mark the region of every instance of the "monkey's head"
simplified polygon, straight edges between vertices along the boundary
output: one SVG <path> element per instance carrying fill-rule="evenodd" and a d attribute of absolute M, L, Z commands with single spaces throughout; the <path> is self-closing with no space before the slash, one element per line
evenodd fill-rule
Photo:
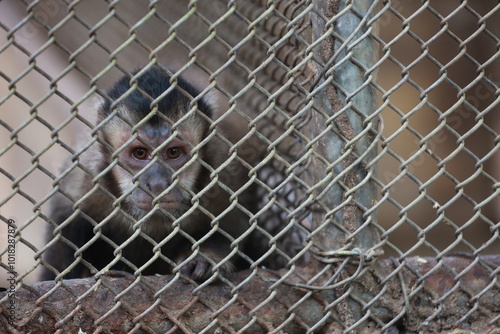
<path fill-rule="evenodd" d="M 128 76 L 121 79 L 107 92 L 108 97 L 98 110 L 98 136 L 104 144 L 102 149 L 106 164 L 114 165 L 102 180 L 105 187 L 121 200 L 121 206 L 137 219 L 141 218 L 157 205 L 177 218 L 190 206 L 191 195 L 198 189 L 202 167 L 196 158 L 203 159 L 205 150 L 200 144 L 207 134 L 209 123 L 207 119 L 212 116 L 211 108 L 201 100 L 196 103 L 192 103 L 192 98 L 197 96 L 198 92 L 182 79 L 178 79 L 176 85 L 170 83 L 170 77 L 161 68 L 153 67 L 139 76 L 134 84 Z"/>

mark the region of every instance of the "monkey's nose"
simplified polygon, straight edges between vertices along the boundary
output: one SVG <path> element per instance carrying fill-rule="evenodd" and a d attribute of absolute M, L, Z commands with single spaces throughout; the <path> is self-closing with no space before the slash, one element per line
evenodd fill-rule
<path fill-rule="evenodd" d="M 171 176 L 168 170 L 167 170 L 162 166 L 158 164 L 153 164 L 155 165 L 149 167 L 147 171 L 144 173 L 140 179 L 140 183 L 148 190 L 154 195 L 156 196 L 163 192 L 163 191 L 169 187 L 171 180 Z"/>
<path fill-rule="evenodd" d="M 169 185 L 168 181 L 165 180 L 161 178 L 156 178 L 148 181 L 145 185 L 146 189 L 148 190 L 155 195 L 158 195 L 164 191 Z"/>

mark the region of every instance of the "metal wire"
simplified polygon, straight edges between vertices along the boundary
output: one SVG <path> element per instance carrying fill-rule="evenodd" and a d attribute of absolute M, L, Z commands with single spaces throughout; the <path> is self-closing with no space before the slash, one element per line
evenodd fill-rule
<path fill-rule="evenodd" d="M 40 1 L 0 4 L 0 185 L 0 217 L 9 233 L 0 232 L 0 283 L 15 273 L 15 291 L 35 281 L 41 266 L 52 267 L 43 257 L 56 242 L 64 242 L 74 250 L 74 259 L 56 276 L 54 288 L 37 298 L 38 306 L 64 288 L 63 278 L 77 265 L 83 264 L 96 278 L 65 317 L 55 319 L 59 328 L 69 325 L 82 309 L 82 301 L 103 285 L 112 292 L 115 306 L 98 314 L 89 314 L 99 331 L 105 322 L 124 310 L 135 317 L 128 330 L 156 331 L 142 321 L 157 309 L 169 309 L 160 296 L 184 279 L 180 269 L 195 256 L 203 257 L 212 264 L 212 276 L 194 289 L 174 316 L 162 311 L 174 325 L 162 331 L 239 333 L 259 327 L 276 334 L 293 328 L 310 333 L 326 331 L 331 322 L 341 322 L 345 333 L 373 324 L 385 331 L 397 327 L 415 311 L 412 304 L 442 271 L 452 276 L 450 286 L 431 298 L 434 308 L 415 329 L 426 332 L 431 323 L 450 314 L 447 304 L 454 295 L 463 293 L 468 299 L 453 321 L 453 328 L 464 328 L 488 313 L 480 300 L 499 290 L 498 269 L 484 261 L 485 254 L 500 254 L 500 173 L 499 85 L 498 80 L 500 30 L 496 22 L 500 7 L 495 1 L 453 3 L 449 2 L 372 0 L 196 1 L 140 1 L 133 5 L 122 1 Z M 192 100 L 188 114 L 172 125 L 174 136 L 182 136 L 177 129 L 197 111 L 202 99 L 213 99 L 219 104 L 204 141 L 192 147 L 193 158 L 176 174 L 168 191 L 179 183 L 176 176 L 198 164 L 209 172 L 207 188 L 192 194 L 192 207 L 174 222 L 171 234 L 159 243 L 142 230 L 144 220 L 161 210 L 158 206 L 138 222 L 121 208 L 122 200 L 131 194 L 139 185 L 116 198 L 102 183 L 103 176 L 115 167 L 131 171 L 117 156 L 139 137 L 137 131 L 148 119 L 133 125 L 133 136 L 116 151 L 98 136 L 99 131 L 120 116 L 117 108 L 108 118 L 97 124 L 89 111 L 93 95 L 106 100 L 106 88 L 121 75 L 130 77 L 131 88 L 122 98 L 137 89 L 137 77 L 154 66 L 160 66 L 170 73 L 173 90 L 179 77 L 190 79 L 202 93 Z M 93 177 L 87 193 L 78 199 L 61 189 L 64 177 L 76 169 L 92 174 L 81 158 L 98 142 L 114 151 L 106 169 Z M 360 295 L 356 280 L 376 270 L 371 267 L 383 253 L 392 259 L 393 268 L 379 277 L 380 291 Z M 271 285 L 266 298 L 251 305 L 238 297 L 263 270 L 279 270 L 279 278 L 264 280 Z M 79 248 L 61 234 L 79 214 L 88 219 L 95 236 Z M 82 203 L 96 192 L 103 192 L 114 204 L 106 220 L 96 221 L 86 215 Z M 144 279 L 143 271 L 156 260 L 166 261 L 173 269 L 172 280 L 158 291 Z M 119 245 L 102 233 L 110 220 L 120 215 L 134 221 L 131 236 Z M 103 240 L 114 249 L 115 259 L 103 268 L 97 268 L 83 257 L 96 240 Z M 216 233 L 231 243 L 230 253 L 217 263 L 204 254 L 201 244 Z M 203 212 L 211 222 L 209 233 L 198 239 L 183 230 L 181 222 L 195 211 Z M 59 226 L 49 218 L 48 204 L 57 193 L 73 203 L 73 214 Z M 177 235 L 189 240 L 192 254 L 178 264 L 160 251 Z M 154 246 L 149 262 L 137 267 L 122 251 L 141 238 Z M 230 300 L 220 305 L 208 305 L 199 295 L 217 281 L 230 288 Z M 319 293 L 329 294 L 323 313 L 311 324 L 298 310 Z M 248 229 L 237 237 L 223 230 L 219 223 L 234 210 L 243 211 Z M 130 284 L 120 291 L 103 278 L 120 261 L 130 268 Z M 393 278 L 400 282 L 404 302 L 390 316 L 383 312 Z M 237 283 L 225 276 L 223 268 L 236 255 L 245 261 L 248 276 Z M 216 187 L 227 194 L 228 206 L 215 216 L 202 198 Z M 204 328 L 191 329 L 182 321 L 202 303 L 212 316 Z M 217 167 L 202 160 L 199 153 L 213 140 L 228 152 Z M 127 293 L 140 287 L 152 290 L 154 303 L 138 310 L 129 302 Z M 239 302 L 249 311 L 250 319 L 235 330 L 223 318 Z M 435 265 L 423 274 L 417 272 L 413 289 L 401 274 L 416 257 L 423 266 L 431 262 Z M 286 317 L 276 324 L 261 316 L 276 300 L 286 306 Z M 283 302 L 277 289 L 289 285 L 306 292 L 301 299 Z M 469 277 L 479 264 L 489 272 L 488 282 L 478 290 Z M 249 177 L 238 185 L 228 184 L 223 175 L 237 167 Z M 447 259 L 458 252 L 471 261 L 457 272 Z M 91 132 L 90 139 L 78 148 L 71 143 L 76 132 Z M 46 241 L 37 237 L 51 226 L 54 239 Z M 152 118 L 166 93 L 151 102 Z M 492 314 L 486 323 L 498 327 L 499 317 Z M 249 240 L 256 255 L 247 254 L 243 245 Z M 244 203 L 251 192 L 256 210 Z M 350 309 L 352 318 L 337 311 Z"/>

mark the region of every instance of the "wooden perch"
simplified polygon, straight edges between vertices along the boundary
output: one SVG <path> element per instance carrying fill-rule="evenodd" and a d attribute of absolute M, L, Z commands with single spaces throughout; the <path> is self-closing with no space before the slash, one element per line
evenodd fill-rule
<path fill-rule="evenodd" d="M 199 288 L 193 284 L 170 276 L 153 276 L 137 278 L 130 274 L 111 272 L 96 280 L 92 278 L 65 281 L 61 284 L 50 281 L 23 287 L 14 293 L 9 290 L 0 292 L 0 333 L 137 333 L 225 333 L 265 333 L 273 331 L 280 333 L 339 333 L 351 326 L 358 330 L 385 331 L 390 328 L 410 332 L 441 332 L 462 327 L 477 332 L 488 332 L 500 326 L 500 297 L 499 276 L 500 256 L 486 256 L 475 258 L 463 255 L 443 258 L 440 262 L 432 258 L 408 258 L 402 264 L 394 259 L 384 259 L 364 268 L 356 278 L 339 287 L 313 290 L 304 288 L 297 274 L 290 275 L 285 284 L 276 282 L 287 271 L 273 272 L 261 269 L 254 272 L 244 271 L 230 275 L 227 282 L 221 281 Z M 10 305 L 15 305 L 14 319 L 10 318 Z M 344 270 L 355 273 L 357 266 L 353 265 Z M 346 300 L 351 306 L 351 310 L 340 306 Z M 340 295 L 340 290 L 349 292 Z"/>

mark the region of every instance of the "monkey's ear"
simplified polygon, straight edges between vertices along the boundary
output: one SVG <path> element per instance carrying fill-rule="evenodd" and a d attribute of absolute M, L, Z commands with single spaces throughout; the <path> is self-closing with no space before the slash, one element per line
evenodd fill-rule
<path fill-rule="evenodd" d="M 218 119 L 227 108 L 229 108 L 227 98 L 224 97 L 224 95 L 214 88 L 204 94 L 201 100 L 205 104 L 210 108 L 212 112 L 211 119 L 214 120 Z"/>
<path fill-rule="evenodd" d="M 94 94 L 91 96 L 78 107 L 78 114 L 80 115 L 91 124 L 96 124 L 98 116 L 98 112 L 95 112 L 101 109 L 104 104 L 104 97 Z"/>
<path fill-rule="evenodd" d="M 92 112 L 87 115 L 86 114 L 86 119 L 90 121 L 93 124 L 97 124 L 98 121 L 102 121 L 106 116 L 105 109 L 108 108 L 109 110 L 110 102 L 105 97 L 95 94 L 90 98 L 90 104 L 91 108 L 90 109 Z"/>

